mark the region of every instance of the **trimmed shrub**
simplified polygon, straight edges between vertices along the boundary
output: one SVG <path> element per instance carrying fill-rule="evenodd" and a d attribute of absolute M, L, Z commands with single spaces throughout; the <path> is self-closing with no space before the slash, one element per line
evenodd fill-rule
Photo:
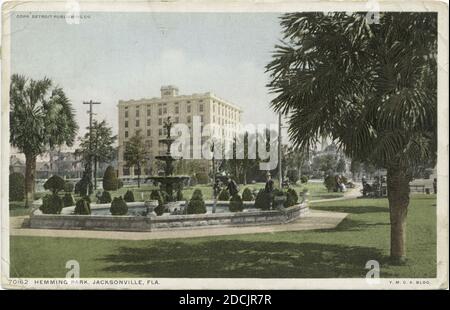
<path fill-rule="evenodd" d="M 90 203 L 90 202 L 88 199 L 82 198 L 76 202 L 74 213 L 78 215 L 87 215 L 91 214 Z"/>
<path fill-rule="evenodd" d="M 207 212 L 205 204 L 201 190 L 197 189 L 196 189 L 193 194 L 190 201 L 189 202 L 187 208 L 187 213 L 190 214 L 202 214 Z"/>
<path fill-rule="evenodd" d="M 25 180 L 24 176 L 20 173 L 15 172 L 9 175 L 9 200 L 12 201 L 22 201 L 25 197 Z"/>
<path fill-rule="evenodd" d="M 126 203 L 124 199 L 120 196 L 119 197 L 115 197 L 112 201 L 110 209 L 111 214 L 114 215 L 126 215 L 128 212 L 128 208 Z"/>
<path fill-rule="evenodd" d="M 115 169 L 111 166 L 108 166 L 105 171 L 103 177 L 103 189 L 106 191 L 113 191 L 118 189 L 118 180 Z"/>
<path fill-rule="evenodd" d="M 308 176 L 304 175 L 303 174 L 300 178 L 300 180 L 302 184 L 306 184 L 309 180 Z"/>
<path fill-rule="evenodd" d="M 326 177 L 325 176 L 324 183 L 325 187 L 327 188 L 328 192 L 335 191 L 336 191 L 336 181 L 334 176 L 330 175 Z"/>
<path fill-rule="evenodd" d="M 42 199 L 42 204 L 39 209 L 45 214 L 59 214 L 61 211 L 63 207 L 63 200 L 56 194 L 46 194 Z"/>
<path fill-rule="evenodd" d="M 242 195 L 242 200 L 245 201 L 252 201 L 254 200 L 254 196 L 251 190 L 248 187 L 244 189 Z"/>
<path fill-rule="evenodd" d="M 70 193 L 65 193 L 63 200 L 64 207 L 74 206 L 75 205 L 75 201 L 73 195 Z"/>
<path fill-rule="evenodd" d="M 60 191 L 64 190 L 65 186 L 65 182 L 64 179 L 56 175 L 54 175 L 48 179 L 47 180 L 44 184 L 44 189 L 49 190 L 53 193 L 55 194 L 59 192 Z"/>
<path fill-rule="evenodd" d="M 270 210 L 271 202 L 270 195 L 263 189 L 261 189 L 258 193 L 255 199 L 255 203 L 254 207 L 263 210 Z"/>
<path fill-rule="evenodd" d="M 285 203 L 285 207 L 289 207 L 294 205 L 297 204 L 298 200 L 298 196 L 294 189 L 290 188 L 286 191 L 287 198 Z"/>
<path fill-rule="evenodd" d="M 192 195 L 191 200 L 194 199 L 204 200 L 203 199 L 203 195 L 201 190 L 199 189 L 195 189 Z"/>
<path fill-rule="evenodd" d="M 230 195 L 227 189 L 222 189 L 222 190 L 219 194 L 217 199 L 220 201 L 229 201 L 230 199 Z"/>
<path fill-rule="evenodd" d="M 166 210 L 165 206 L 163 205 L 159 205 L 154 209 L 154 213 L 155 212 L 157 216 L 159 216 L 163 215 Z"/>
<path fill-rule="evenodd" d="M 243 211 L 243 202 L 241 197 L 239 194 L 235 194 L 230 200 L 229 208 L 230 212 L 239 212 Z"/>
<path fill-rule="evenodd" d="M 293 184 L 297 183 L 299 179 L 298 174 L 298 170 L 294 169 L 290 169 L 292 170 L 288 170 L 286 175 L 290 182 L 294 183 Z"/>
<path fill-rule="evenodd" d="M 124 185 L 122 180 L 120 179 L 118 179 L 117 184 L 117 189 L 119 189 L 123 187 L 123 185 Z"/>
<path fill-rule="evenodd" d="M 195 175 L 197 182 L 197 184 L 208 184 L 209 182 L 209 177 L 207 173 L 203 172 L 199 172 Z"/>
<path fill-rule="evenodd" d="M 103 191 L 102 195 L 99 198 L 99 202 L 102 203 L 110 203 L 112 202 L 112 198 L 110 193 L 107 191 Z"/>
<path fill-rule="evenodd" d="M 127 202 L 133 202 L 135 201 L 134 194 L 131 190 L 127 190 L 127 191 L 124 196 L 123 199 Z"/>

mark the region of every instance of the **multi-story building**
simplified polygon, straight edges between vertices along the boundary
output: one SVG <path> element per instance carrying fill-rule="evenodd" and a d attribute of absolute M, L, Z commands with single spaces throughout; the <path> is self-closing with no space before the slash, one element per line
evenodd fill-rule
<path fill-rule="evenodd" d="M 119 176 L 135 175 L 134 169 L 126 166 L 123 155 L 125 143 L 139 130 L 144 137 L 146 147 L 148 151 L 150 159 L 155 156 L 165 151 L 164 145 L 159 144 L 159 139 L 164 138 L 166 134 L 164 126 L 164 122 L 169 115 L 174 124 L 180 123 L 188 126 L 190 132 L 192 145 L 193 129 L 194 116 L 201 122 L 201 131 L 206 124 L 214 125 L 214 132 L 210 132 L 216 137 L 219 136 L 222 141 L 231 141 L 240 128 L 242 111 L 239 107 L 218 97 L 210 92 L 200 94 L 184 95 L 179 95 L 177 87 L 170 85 L 161 87 L 161 96 L 158 98 L 131 100 L 126 101 L 120 100 L 118 104 L 119 116 L 118 122 L 119 126 L 118 140 L 119 144 L 119 160 L 118 164 Z M 215 132 L 217 129 L 219 133 Z"/>

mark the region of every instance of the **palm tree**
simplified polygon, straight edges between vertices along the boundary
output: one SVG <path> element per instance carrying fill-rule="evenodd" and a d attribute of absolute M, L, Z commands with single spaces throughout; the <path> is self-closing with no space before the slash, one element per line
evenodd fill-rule
<path fill-rule="evenodd" d="M 15 74 L 11 76 L 10 95 L 10 142 L 12 146 L 18 148 L 20 152 L 24 153 L 26 160 L 25 176 L 26 206 L 30 204 L 33 199 L 35 184 L 35 179 L 36 161 L 37 157 L 54 148 L 65 144 L 70 147 L 73 144 L 78 127 L 74 119 L 74 112 L 71 104 L 64 92 L 60 87 L 53 87 L 51 79 L 33 80 L 21 75 Z"/>
<path fill-rule="evenodd" d="M 289 115 L 289 136 L 297 146 L 309 148 L 320 136 L 329 135 L 340 144 L 345 153 L 354 160 L 371 163 L 387 169 L 387 181 L 391 228 L 391 259 L 401 262 L 405 256 L 406 219 L 409 200 L 409 183 L 411 179 L 411 168 L 422 162 L 436 159 L 437 143 L 437 13 L 388 12 L 380 14 L 380 22 L 375 24 L 368 20 L 365 13 L 291 13 L 281 16 L 281 24 L 284 30 L 284 42 L 275 47 L 273 60 L 266 66 L 271 75 L 270 89 L 277 95 L 272 102 L 273 110 Z"/>

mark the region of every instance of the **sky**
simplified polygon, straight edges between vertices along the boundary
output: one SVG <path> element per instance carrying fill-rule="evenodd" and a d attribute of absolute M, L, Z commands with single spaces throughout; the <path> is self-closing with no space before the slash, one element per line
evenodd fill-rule
<path fill-rule="evenodd" d="M 278 14 L 270 13 L 88 13 L 79 24 L 67 24 L 64 18 L 31 18 L 25 11 L 20 18 L 17 13 L 11 19 L 11 72 L 22 74 L 35 79 L 48 77 L 65 90 L 76 111 L 76 116 L 81 135 L 88 124 L 87 106 L 81 102 L 92 100 L 101 102 L 101 106 L 94 106 L 97 119 L 106 119 L 117 133 L 117 104 L 119 100 L 159 97 L 161 85 L 177 85 L 181 94 L 212 92 L 244 109 L 243 123 L 277 123 L 277 116 L 268 108 L 272 97 L 266 85 L 269 79 L 264 67 L 271 59 L 271 53 L 281 37 Z"/>

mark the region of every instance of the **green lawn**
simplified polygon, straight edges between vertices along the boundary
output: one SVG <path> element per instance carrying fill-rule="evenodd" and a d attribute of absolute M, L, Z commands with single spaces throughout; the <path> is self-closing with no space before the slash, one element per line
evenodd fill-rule
<path fill-rule="evenodd" d="M 11 237 L 11 267 L 10 272 L 12 277 L 65 277 L 65 262 L 72 259 L 79 261 L 82 277 L 216 277 L 297 278 L 364 277 L 367 271 L 364 267 L 368 260 L 378 260 L 381 265 L 381 277 L 436 277 L 436 199 L 434 195 L 415 195 L 411 201 L 408 217 L 407 262 L 404 266 L 393 266 L 388 263 L 389 245 L 389 213 L 386 199 L 355 199 L 351 200 L 319 203 L 312 205 L 314 209 L 346 212 L 350 214 L 336 229 L 311 231 L 271 233 L 199 238 L 138 241 L 28 237 Z"/>

